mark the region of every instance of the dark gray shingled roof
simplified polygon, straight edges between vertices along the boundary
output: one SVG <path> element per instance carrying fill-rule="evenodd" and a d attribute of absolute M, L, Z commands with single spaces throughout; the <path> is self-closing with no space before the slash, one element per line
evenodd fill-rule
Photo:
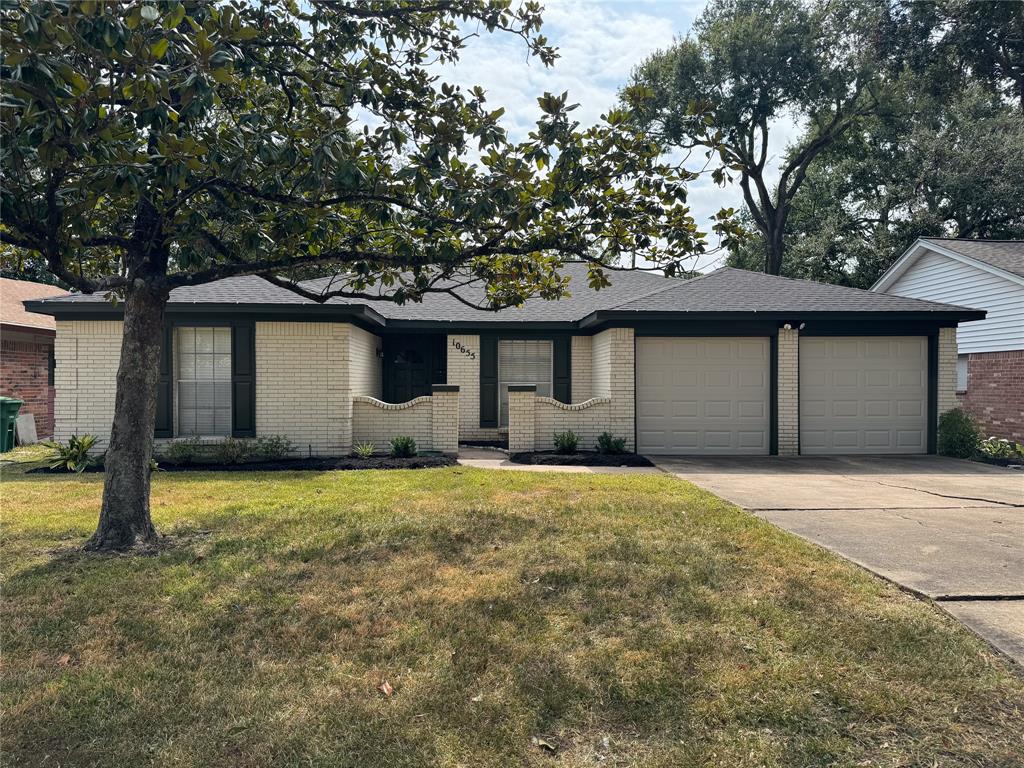
<path fill-rule="evenodd" d="M 881 294 L 859 289 L 775 276 L 732 268 L 722 268 L 709 274 L 683 282 L 670 289 L 614 307 L 615 312 L 764 312 L 779 313 L 802 312 L 927 312 L 972 311 L 966 308 L 929 301 Z"/>
<path fill-rule="evenodd" d="M 939 246 L 964 256 L 968 257 L 1013 274 L 1024 277 L 1024 240 L 981 240 L 930 238 L 920 238 L 923 242 Z"/>
<path fill-rule="evenodd" d="M 176 309 L 185 305 L 221 305 L 246 305 L 250 307 L 297 307 L 367 306 L 386 320 L 483 323 L 494 322 L 577 322 L 597 312 L 612 314 L 646 313 L 851 312 L 944 312 L 971 311 L 966 308 L 808 281 L 783 278 L 726 267 L 690 280 L 667 278 L 653 273 L 608 271 L 612 286 L 594 292 L 586 283 L 587 265 L 569 262 L 561 271 L 569 277 L 570 296 L 557 301 L 531 299 L 522 307 L 493 312 L 476 310 L 445 294 L 428 294 L 422 302 L 398 305 L 393 302 L 332 298 L 324 306 L 254 276 L 229 278 L 200 286 L 178 288 L 171 292 L 170 303 Z M 60 305 L 103 304 L 105 296 L 74 294 L 37 303 L 41 311 L 59 312 Z M 484 295 L 481 285 L 460 288 L 460 295 L 473 303 Z M 302 283 L 306 287 L 320 291 L 330 278 L 323 278 Z"/>

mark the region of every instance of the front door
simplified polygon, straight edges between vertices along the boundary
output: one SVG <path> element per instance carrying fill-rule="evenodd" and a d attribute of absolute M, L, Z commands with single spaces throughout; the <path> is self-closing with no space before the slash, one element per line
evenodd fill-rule
<path fill-rule="evenodd" d="M 444 351 L 444 337 L 424 335 L 385 337 L 384 348 L 385 352 L 384 389 L 386 401 L 394 403 L 400 403 L 431 394 L 431 385 L 435 383 L 444 383 L 445 367 L 440 358 Z"/>

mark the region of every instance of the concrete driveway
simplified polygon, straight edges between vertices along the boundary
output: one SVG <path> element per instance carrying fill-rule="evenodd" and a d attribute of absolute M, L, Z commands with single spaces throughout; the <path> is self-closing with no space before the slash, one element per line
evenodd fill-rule
<path fill-rule="evenodd" d="M 1024 665 L 1024 472 L 935 456 L 840 457 L 660 458 L 657 466 L 708 490 L 917 593 L 927 596 L 1018 662 Z"/>

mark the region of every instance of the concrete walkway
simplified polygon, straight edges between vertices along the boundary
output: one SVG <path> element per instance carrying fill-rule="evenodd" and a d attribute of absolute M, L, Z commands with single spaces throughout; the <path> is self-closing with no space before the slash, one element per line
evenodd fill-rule
<path fill-rule="evenodd" d="M 499 449 L 468 447 L 459 447 L 458 464 L 485 469 L 508 470 L 535 472 L 583 473 L 588 474 L 645 474 L 658 473 L 662 471 L 655 467 L 591 467 L 567 465 L 533 465 L 519 464 L 509 461 L 507 453 Z"/>
<path fill-rule="evenodd" d="M 659 467 L 733 502 L 892 581 L 929 598 L 1015 660 L 1024 665 L 1024 472 L 934 456 L 832 457 L 667 458 L 658 460 Z"/>

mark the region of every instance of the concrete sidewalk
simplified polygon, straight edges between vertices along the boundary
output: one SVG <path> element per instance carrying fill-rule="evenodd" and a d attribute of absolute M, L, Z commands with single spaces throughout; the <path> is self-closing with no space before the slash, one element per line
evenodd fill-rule
<path fill-rule="evenodd" d="M 1019 663 L 1024 664 L 1024 472 L 934 456 L 888 457 L 828 457 L 676 458 L 657 460 L 661 468 L 715 493 L 916 593 L 928 597 Z"/>

